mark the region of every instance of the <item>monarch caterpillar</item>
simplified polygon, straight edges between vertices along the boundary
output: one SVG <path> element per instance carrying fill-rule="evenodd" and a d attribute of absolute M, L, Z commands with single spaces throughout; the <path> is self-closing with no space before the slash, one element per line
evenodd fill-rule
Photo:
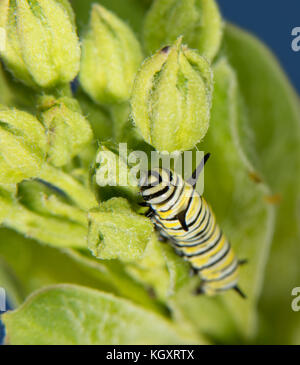
<path fill-rule="evenodd" d="M 144 202 L 140 205 L 149 207 L 147 214 L 152 220 L 158 229 L 162 237 L 170 241 L 176 252 L 189 262 L 194 272 L 199 274 L 202 280 L 201 284 L 196 290 L 196 294 L 214 295 L 226 290 L 235 289 L 242 297 L 246 297 L 237 284 L 240 265 L 245 262 L 237 259 L 229 242 L 217 224 L 215 216 L 208 203 L 195 189 L 196 183 L 202 169 L 209 156 L 207 153 L 190 178 L 186 181 L 178 174 L 166 169 L 158 168 L 151 170 L 140 179 L 139 185 Z"/>

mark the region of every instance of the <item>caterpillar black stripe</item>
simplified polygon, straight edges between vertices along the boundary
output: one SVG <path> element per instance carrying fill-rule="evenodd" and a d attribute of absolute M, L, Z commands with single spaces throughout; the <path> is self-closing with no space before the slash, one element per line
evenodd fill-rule
<path fill-rule="evenodd" d="M 201 285 L 195 292 L 213 295 L 231 289 L 236 290 L 242 297 L 246 297 L 238 286 L 239 267 L 243 262 L 238 260 L 230 244 L 218 225 L 214 214 L 208 203 L 195 189 L 197 179 L 209 155 L 207 153 L 189 180 L 184 181 L 181 176 L 169 170 L 159 168 L 148 171 L 148 175 L 144 176 L 140 181 L 140 187 L 145 206 L 149 207 L 149 215 L 163 237 L 167 238 L 179 254 L 192 265 L 193 271 L 197 272 L 202 280 Z"/>

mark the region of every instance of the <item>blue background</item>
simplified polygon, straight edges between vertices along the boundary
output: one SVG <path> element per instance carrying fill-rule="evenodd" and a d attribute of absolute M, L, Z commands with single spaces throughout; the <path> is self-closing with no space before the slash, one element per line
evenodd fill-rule
<path fill-rule="evenodd" d="M 300 52 L 294 52 L 291 47 L 291 43 L 294 37 L 291 34 L 293 28 L 297 26 L 300 27 L 300 0 L 294 0 L 276 1 L 268 0 L 217 0 L 224 18 L 229 21 L 240 26 L 245 29 L 251 32 L 267 44 L 276 55 L 280 63 L 284 69 L 295 88 L 300 92 Z"/>
<path fill-rule="evenodd" d="M 291 43 L 293 39 L 291 32 L 293 28 L 300 25 L 300 0 L 273 1 L 269 0 L 218 0 L 219 5 L 224 18 L 229 21 L 242 27 L 250 31 L 267 44 L 276 55 L 289 77 L 289 78 L 300 94 L 300 52 L 294 52 L 291 47 Z M 1 342 L 1 331 L 3 334 L 3 329 L 0 322 L 0 344 Z"/>

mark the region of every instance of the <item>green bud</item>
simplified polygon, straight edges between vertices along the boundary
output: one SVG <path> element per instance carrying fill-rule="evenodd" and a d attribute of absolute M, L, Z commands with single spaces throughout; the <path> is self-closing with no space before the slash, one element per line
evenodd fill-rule
<path fill-rule="evenodd" d="M 133 119 L 146 142 L 152 145 L 158 150 L 171 152 L 177 150 L 187 150 L 193 148 L 206 134 L 209 124 L 213 82 L 212 72 L 208 62 L 195 51 L 189 49 L 181 44 L 182 38 L 179 38 L 172 47 L 165 47 L 144 62 L 135 80 L 131 102 Z"/>
<path fill-rule="evenodd" d="M 1 0 L 0 5 L 0 26 L 6 30 L 6 47 L 1 51 L 1 56 L 8 69 L 13 73 L 15 77 L 32 87 L 52 88 L 69 82 L 75 78 L 79 70 L 80 60 L 80 48 L 78 38 L 76 34 L 73 12 L 67 0 Z"/>
<path fill-rule="evenodd" d="M 153 227 L 151 221 L 144 216 L 136 214 L 130 207 L 129 203 L 124 198 L 113 198 L 101 204 L 99 208 L 91 211 L 88 216 L 89 220 L 88 245 L 90 249 L 96 257 L 103 259 L 120 259 L 126 261 L 133 261 L 141 257 L 147 244 L 151 238 Z"/>
<path fill-rule="evenodd" d="M 89 123 L 82 114 L 77 100 L 68 97 L 64 97 L 57 99 L 51 96 L 45 96 L 41 98 L 41 104 L 40 108 L 42 111 L 40 118 L 47 130 L 49 147 L 48 156 L 48 161 L 55 166 L 62 166 L 69 162 L 71 158 L 78 154 L 86 144 L 92 140 L 93 134 Z"/>
<path fill-rule="evenodd" d="M 9 184 L 18 183 L 24 179 L 34 177 L 38 175 L 40 171 L 46 156 L 47 142 L 45 130 L 39 121 L 33 116 L 28 113 L 4 107 L 0 107 L 0 183 Z"/>
<path fill-rule="evenodd" d="M 212 60 L 218 51 L 222 40 L 222 19 L 215 0 L 155 0 L 146 17 L 144 29 L 144 38 L 147 50 L 151 53 L 165 45 L 174 42 L 178 36 L 183 35 L 185 41 L 189 47 L 197 49 L 201 55 L 205 56 L 208 60 Z"/>
<path fill-rule="evenodd" d="M 130 28 L 122 21 L 112 13 L 100 6 L 95 4 L 92 9 L 89 28 L 83 40 L 82 49 L 82 55 L 80 75 L 80 80 L 81 84 L 84 89 L 94 101 L 104 104 L 116 103 L 125 101 L 129 99 L 134 78 L 142 59 L 142 53 L 139 43 Z"/>

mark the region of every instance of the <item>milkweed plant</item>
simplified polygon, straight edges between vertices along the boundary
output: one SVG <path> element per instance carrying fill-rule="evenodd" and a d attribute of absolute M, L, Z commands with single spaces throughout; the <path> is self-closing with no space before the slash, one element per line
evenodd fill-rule
<path fill-rule="evenodd" d="M 299 204 L 300 190 L 300 126 L 299 99 L 274 57 L 261 42 L 243 30 L 223 21 L 215 0 L 0 0 L 0 28 L 5 30 L 5 46 L 0 49 L 0 287 L 4 289 L 11 309 L 1 316 L 6 330 L 5 342 L 11 344 L 300 344 L 300 315 L 291 308 L 293 287 L 300 286 Z M 212 153 L 205 169 L 205 197 L 212 207 L 218 221 L 238 256 L 249 262 L 240 269 L 240 284 L 248 299 L 243 299 L 231 290 L 216 296 L 194 295 L 192 290 L 199 278 L 190 275 L 190 266 L 167 244 L 160 241 L 152 223 L 141 206 L 139 188 L 133 184 L 108 184 L 111 171 L 127 171 L 133 164 L 118 149 L 119 144 L 126 144 L 128 151 L 142 151 L 148 156 L 154 151 L 178 152 L 199 150 Z"/>

